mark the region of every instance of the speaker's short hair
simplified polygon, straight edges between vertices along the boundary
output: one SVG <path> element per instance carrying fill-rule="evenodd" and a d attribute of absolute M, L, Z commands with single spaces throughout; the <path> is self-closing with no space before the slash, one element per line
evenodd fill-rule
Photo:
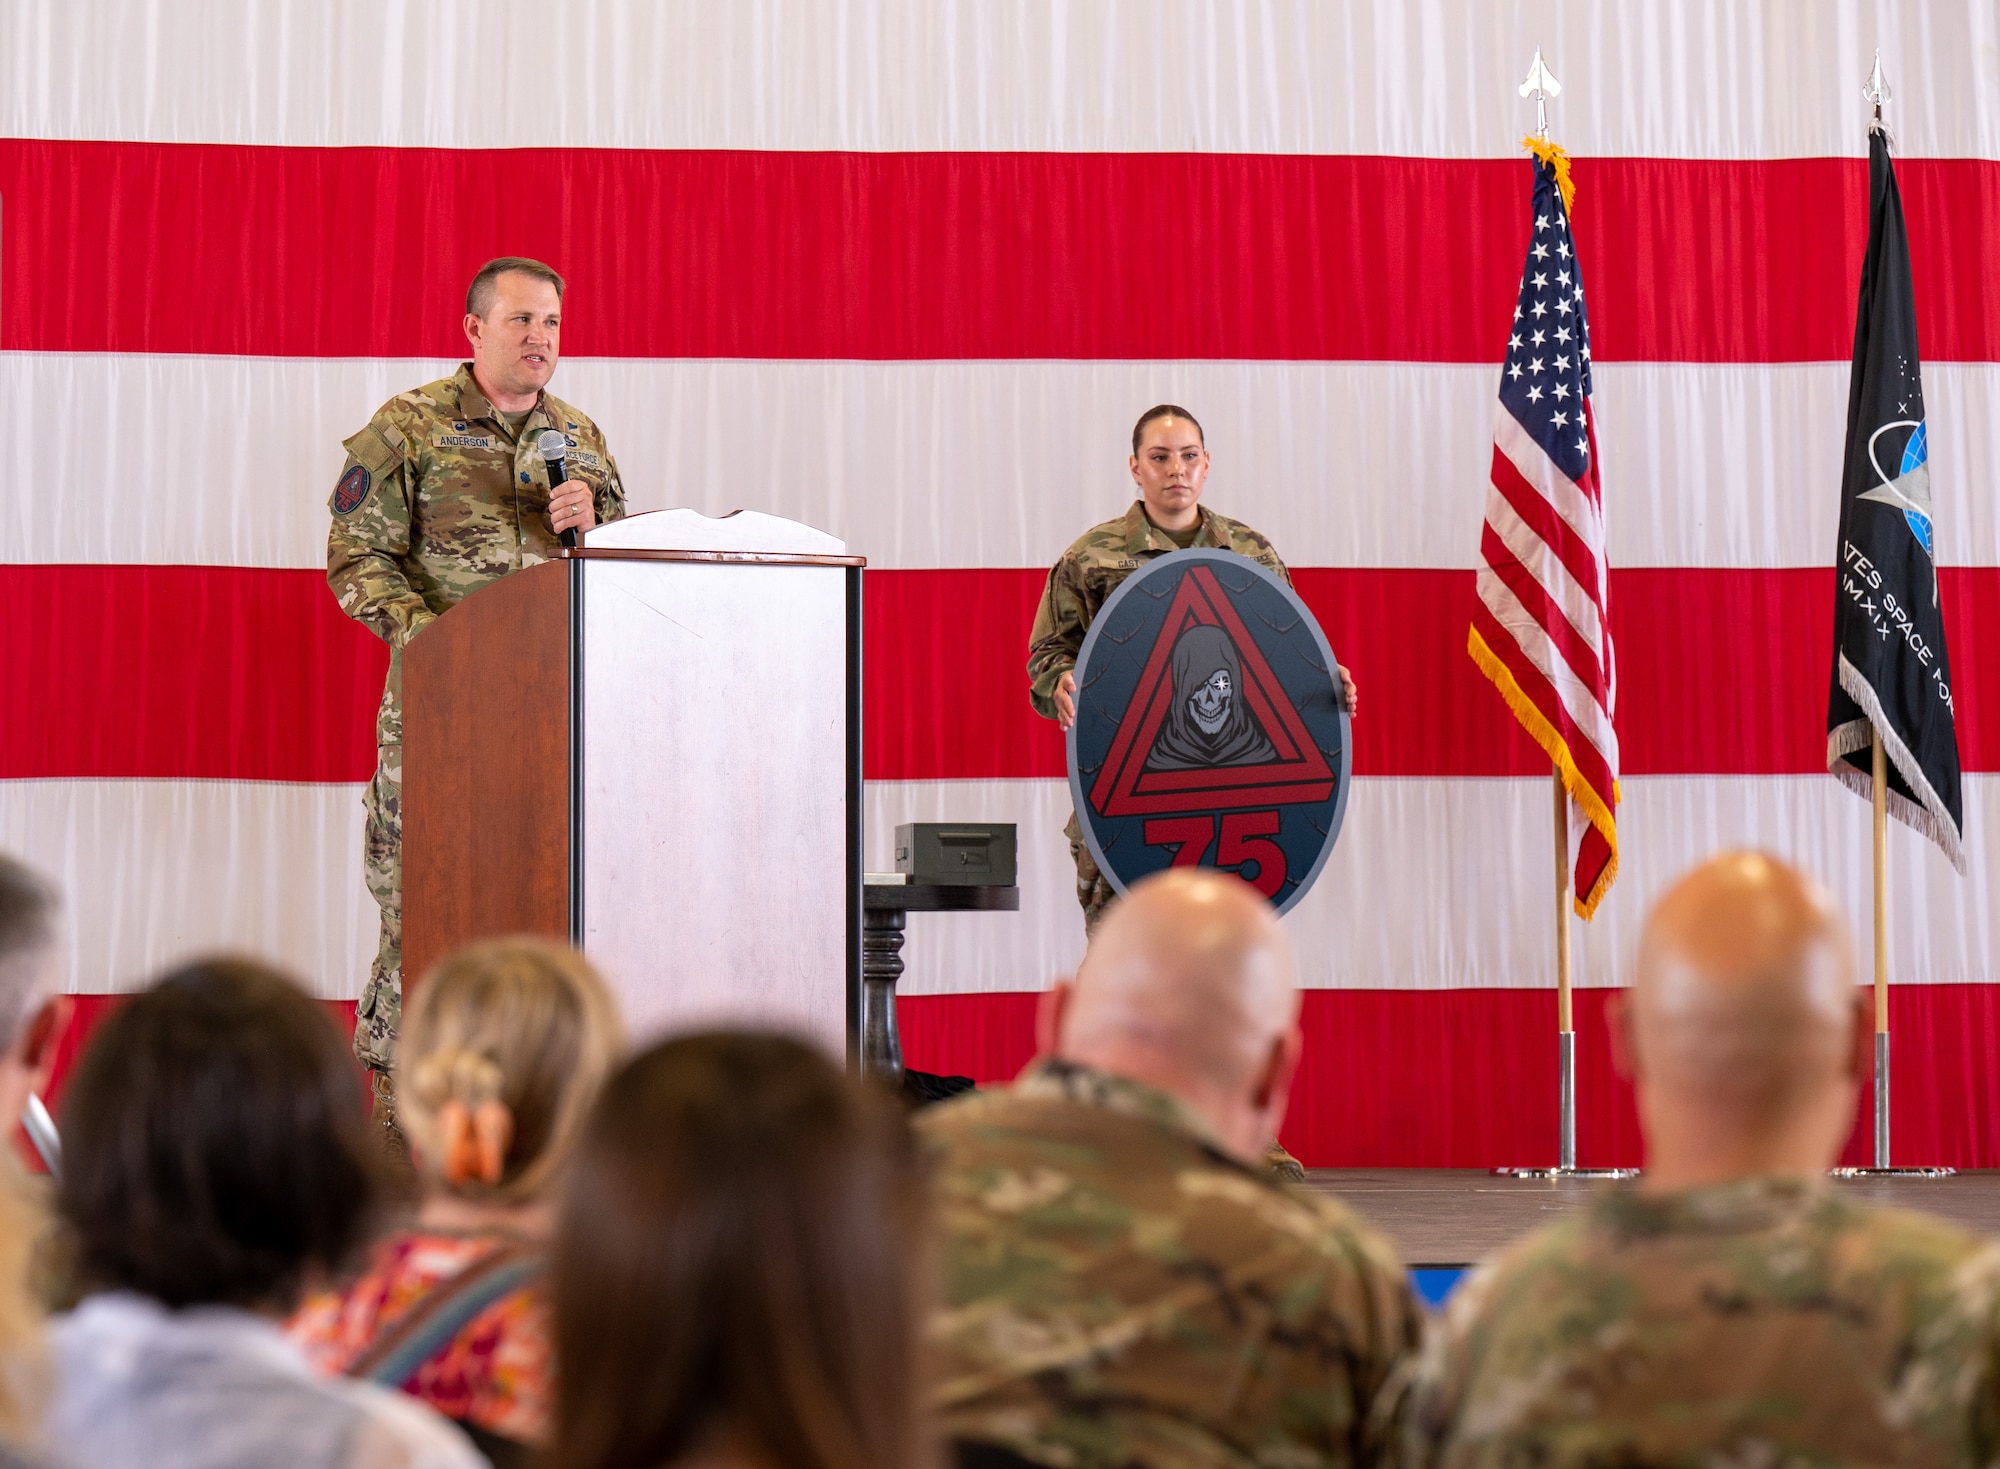
<path fill-rule="evenodd" d="M 483 319 L 491 309 L 497 292 L 495 283 L 500 275 L 511 273 L 520 273 L 553 285 L 560 302 L 565 290 L 565 280 L 559 273 L 545 263 L 527 257 L 500 257 L 489 261 L 475 274 L 468 288 L 466 298 L 466 313 Z"/>
<path fill-rule="evenodd" d="M 1183 418 L 1196 427 L 1198 438 L 1205 448 L 1205 435 L 1199 422 L 1187 409 L 1174 404 L 1161 404 L 1148 409 L 1138 420 L 1134 428 L 1132 438 L 1132 453 L 1138 453 L 1146 426 L 1152 422 L 1167 418 Z"/>

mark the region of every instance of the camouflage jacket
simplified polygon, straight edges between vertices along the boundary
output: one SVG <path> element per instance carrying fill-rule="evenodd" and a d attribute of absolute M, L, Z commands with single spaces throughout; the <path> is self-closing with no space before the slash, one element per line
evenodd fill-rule
<path fill-rule="evenodd" d="M 1045 718 L 1055 719 L 1054 691 L 1063 673 L 1074 668 L 1091 621 L 1119 584 L 1146 561 L 1180 549 L 1148 520 L 1141 500 L 1134 502 L 1123 517 L 1095 526 L 1076 540 L 1049 572 L 1033 626 L 1028 659 L 1031 704 Z M 1255 530 L 1201 506 L 1201 522 L 1190 548 L 1222 548 L 1250 557 L 1290 584 L 1289 573 L 1268 540 Z"/>
<path fill-rule="evenodd" d="M 1202 1119 L 1161 1092 L 1068 1063 L 1044 1061 L 1008 1090 L 979 1094 L 927 1112 L 919 1125 L 936 1157 L 945 1302 L 934 1323 L 936 1407 L 948 1438 L 994 1444 L 1056 1469 L 1320 1469 L 1374 1462 L 1370 1403 L 1398 1363 L 1417 1346 L 1423 1318 L 1393 1251 L 1339 1204 L 1280 1184 L 1222 1151 Z"/>
<path fill-rule="evenodd" d="M 569 439 L 567 474 L 593 485 L 596 517 L 604 523 L 624 515 L 624 494 L 615 463 L 597 426 L 579 410 L 544 392 L 517 433 L 509 429 L 476 385 L 468 362 L 452 376 L 402 394 L 381 407 L 366 426 L 344 442 L 347 458 L 329 505 L 328 582 L 342 609 L 391 645 L 391 663 L 378 718 L 378 744 L 396 744 L 401 738 L 401 653 L 408 640 L 465 596 L 503 575 L 551 558 L 560 545 L 547 517 L 551 489 L 535 441 L 545 429 L 561 429 Z"/>
<path fill-rule="evenodd" d="M 1412 1466 L 1674 1466 L 1938 1465 L 1992 1462 L 1996 1451 L 1996 1364 L 2000 1364 L 2000 1249 L 1930 1216 L 1848 1203 L 1821 1183 L 1753 1179 L 1658 1199 L 1622 1188 L 1512 1246 L 1461 1286 L 1410 1379 L 1402 1409 L 1403 1458 Z"/>

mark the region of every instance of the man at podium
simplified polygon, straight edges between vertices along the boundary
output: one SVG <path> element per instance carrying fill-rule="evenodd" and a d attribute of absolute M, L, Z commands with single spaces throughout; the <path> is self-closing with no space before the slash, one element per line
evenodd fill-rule
<path fill-rule="evenodd" d="M 327 580 L 342 609 L 387 642 L 393 651 L 377 723 L 378 761 L 365 796 L 364 877 L 381 910 L 380 944 L 360 1001 L 354 1050 L 372 1074 L 379 1119 L 393 1127 L 394 1107 L 389 1078 L 401 1013 L 401 662 L 406 643 L 464 597 L 499 577 L 554 557 L 566 530 L 582 531 L 624 515 L 624 492 L 603 435 L 587 414 L 545 392 L 558 361 L 563 278 L 545 263 L 505 256 L 483 265 L 468 287 L 463 325 L 472 356 L 451 376 L 399 394 L 343 444 L 347 457 L 332 496 Z M 537 439 L 551 429 L 564 435 L 566 483 L 552 493 Z"/>

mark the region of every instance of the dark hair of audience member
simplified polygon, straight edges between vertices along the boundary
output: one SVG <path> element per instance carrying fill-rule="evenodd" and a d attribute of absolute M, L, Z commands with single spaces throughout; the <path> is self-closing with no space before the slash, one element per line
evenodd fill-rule
<path fill-rule="evenodd" d="M 189 964 L 118 1007 L 98 1028 L 64 1097 L 61 1211 L 72 1232 L 84 1288 L 138 1291 L 171 1307 L 212 1304 L 281 1311 L 293 1305 L 309 1268 L 336 1269 L 365 1238 L 379 1193 L 380 1163 L 353 1063 L 334 1024 L 319 1004 L 281 974 L 253 961 L 223 958 Z"/>
<path fill-rule="evenodd" d="M 851 1080 L 813 1048 L 783 1037 L 724 1033 L 672 1039 L 638 1056 L 612 1078 L 593 1111 L 567 1181 L 552 1265 L 560 1375 L 556 1464 L 565 1469 L 658 1469 L 689 1457 L 806 1469 L 911 1469 L 932 1462 L 921 1424 L 920 1336 L 925 1298 L 925 1190 L 907 1120 L 892 1097 Z"/>

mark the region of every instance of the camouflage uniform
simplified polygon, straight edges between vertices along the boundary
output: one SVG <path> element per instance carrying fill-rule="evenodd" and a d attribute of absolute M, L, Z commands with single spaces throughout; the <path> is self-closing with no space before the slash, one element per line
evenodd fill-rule
<path fill-rule="evenodd" d="M 1054 692 L 1063 674 L 1074 669 L 1089 627 L 1106 600 L 1124 579 L 1146 562 L 1181 548 L 1148 520 L 1141 499 L 1134 502 L 1123 517 L 1096 526 L 1077 539 L 1050 570 L 1032 630 L 1028 661 L 1031 703 L 1038 715 L 1055 719 Z M 1268 540 L 1253 529 L 1199 506 L 1200 522 L 1189 548 L 1223 548 L 1253 559 L 1290 585 L 1289 573 Z M 1089 934 L 1114 894 L 1091 855 L 1074 812 L 1065 827 L 1077 873 L 1077 892 Z"/>
<path fill-rule="evenodd" d="M 343 444 L 348 455 L 330 505 L 333 514 L 328 543 L 328 581 L 343 610 L 390 644 L 391 661 L 377 721 L 378 762 L 365 796 L 364 877 L 381 910 L 380 944 L 360 1004 L 354 1049 L 363 1062 L 378 1073 L 390 1069 L 400 1017 L 400 914 L 401 660 L 405 643 L 465 596 L 505 574 L 552 558 L 561 545 L 547 518 L 551 490 L 535 440 L 550 427 L 568 436 L 567 474 L 592 485 L 598 522 L 621 518 L 625 500 L 615 464 L 596 425 L 579 410 L 544 392 L 518 430 L 511 429 L 476 385 L 468 362 L 452 376 L 397 396 Z"/>
<path fill-rule="evenodd" d="M 2000 1249 L 1927 1215 L 1855 1205 L 1816 1181 L 1753 1179 L 1657 1199 L 1623 1188 L 1513 1246 L 1462 1285 L 1407 1386 L 1401 1440 L 1410 1465 L 1662 1466 L 1927 1465 L 1992 1462 L 2000 1447 Z"/>
<path fill-rule="evenodd" d="M 1013 1086 L 931 1108 L 917 1124 L 935 1155 L 945 1302 L 933 1324 L 938 1419 L 947 1437 L 1064 1469 L 1315 1468 L 1373 1463 L 1370 1404 L 1401 1360 L 1417 1347 L 1423 1320 L 1398 1261 L 1385 1243 L 1336 1202 L 1285 1188 L 1221 1150 L 1205 1122 L 1170 1095 L 1070 1063 L 1042 1061 Z"/>

